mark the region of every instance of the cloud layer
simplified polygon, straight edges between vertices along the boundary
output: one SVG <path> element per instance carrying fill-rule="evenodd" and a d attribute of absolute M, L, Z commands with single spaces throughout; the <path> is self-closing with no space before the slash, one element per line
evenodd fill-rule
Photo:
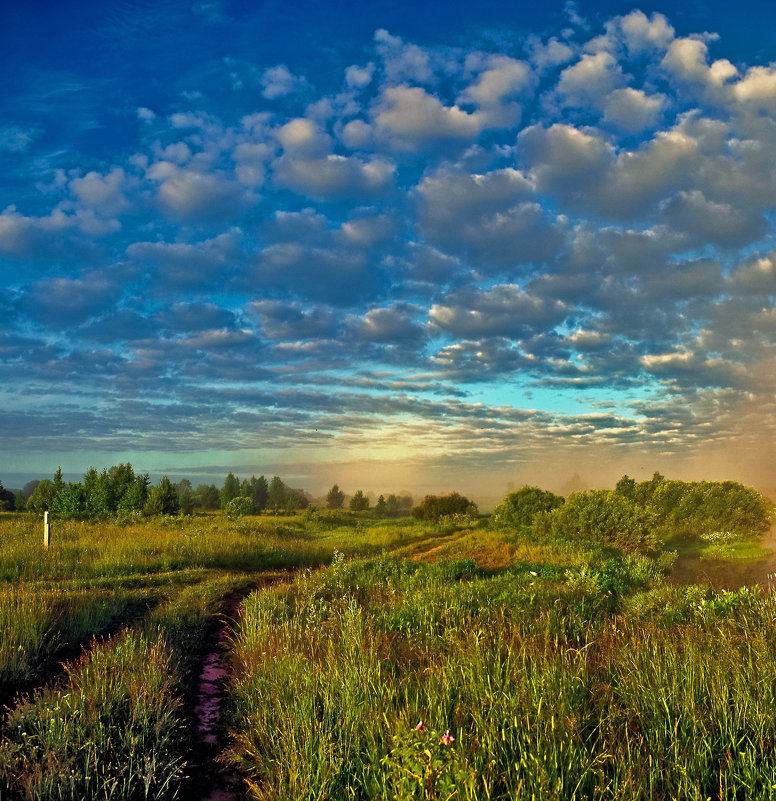
<path fill-rule="evenodd" d="M 44 125 L 27 125 L 24 89 L 18 90 L 17 115 L 0 129 L 0 154 L 13 169 L 0 209 L 0 258 L 6 287 L 0 299 L 1 412 L 5 457 L 19 455 L 45 472 L 61 454 L 153 454 L 154 466 L 191 463 L 325 464 L 371 458 L 421 467 L 460 458 L 462 466 L 529 481 L 553 459 L 607 463 L 612 470 L 691 470 L 737 452 L 740 477 L 767 485 L 758 468 L 773 450 L 776 265 L 776 66 L 714 57 L 715 35 L 681 32 L 662 14 L 631 11 L 596 26 L 572 14 L 563 30 L 483 40 L 466 48 L 410 42 L 381 28 L 363 45 L 364 59 L 323 75 L 288 65 L 224 58 L 178 77 L 179 91 L 164 102 L 136 87 L 124 101 L 123 135 L 115 147 L 52 140 Z M 221 11 L 197 24 L 219 26 L 225 19 Z M 86 105 L 75 112 L 86 125 L 95 111 Z M 51 79 L 63 92 L 68 77 Z"/>

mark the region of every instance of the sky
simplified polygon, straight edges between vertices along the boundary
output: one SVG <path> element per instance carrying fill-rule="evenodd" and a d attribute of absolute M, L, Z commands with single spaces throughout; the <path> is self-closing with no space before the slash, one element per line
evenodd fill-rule
<path fill-rule="evenodd" d="M 527 483 L 562 491 L 574 475 L 586 486 L 612 486 L 620 475 L 739 480 L 760 488 L 775 487 L 776 295 L 776 6 L 758 2 L 655 3 L 597 2 L 298 2 L 226 0 L 84 0 L 52 5 L 34 0 L 0 7 L 0 247 L 0 480 L 11 488 L 61 469 L 74 481 L 88 469 L 131 461 L 137 470 L 221 484 L 225 473 L 279 475 L 292 485 L 320 493 L 336 482 L 345 490 L 437 492 L 453 489 L 484 498 Z"/>

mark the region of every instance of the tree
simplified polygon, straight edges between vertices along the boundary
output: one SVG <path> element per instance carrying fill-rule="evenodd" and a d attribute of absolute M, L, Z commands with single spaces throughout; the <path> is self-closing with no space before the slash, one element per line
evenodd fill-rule
<path fill-rule="evenodd" d="M 178 497 L 172 484 L 167 476 L 163 476 L 158 485 L 149 491 L 144 510 L 146 514 L 150 515 L 169 514 L 176 514 L 180 509 L 180 505 Z"/>
<path fill-rule="evenodd" d="M 195 495 L 190 479 L 184 478 L 173 484 L 179 500 L 181 512 L 187 515 L 191 515 L 198 504 L 198 500 Z"/>
<path fill-rule="evenodd" d="M 517 491 L 507 494 L 501 504 L 495 508 L 491 520 L 493 525 L 502 527 L 525 528 L 531 526 L 536 515 L 541 512 L 549 512 L 563 504 L 564 498 L 536 487 L 525 486 Z"/>
<path fill-rule="evenodd" d="M 432 521 L 438 521 L 442 516 L 461 514 L 475 516 L 478 512 L 477 505 L 457 492 L 452 492 L 441 496 L 426 495 L 421 504 L 412 509 L 412 515 L 417 518 Z"/>
<path fill-rule="evenodd" d="M 626 474 L 616 483 L 615 491 L 619 493 L 630 500 L 636 501 L 636 481 Z"/>
<path fill-rule="evenodd" d="M 113 483 L 107 470 L 105 468 L 99 475 L 93 466 L 87 472 L 84 477 L 84 487 L 86 495 L 86 512 L 91 517 L 107 517 L 116 511 L 117 506 L 114 492 Z"/>
<path fill-rule="evenodd" d="M 326 509 L 339 509 L 343 507 L 345 496 L 336 483 L 329 491 L 326 498 Z"/>
<path fill-rule="evenodd" d="M 139 512 L 144 509 L 147 501 L 150 482 L 148 473 L 135 476 L 133 482 L 125 490 L 117 508 L 117 512 L 123 513 L 127 513 L 135 511 Z"/>
<path fill-rule="evenodd" d="M 254 512 L 260 512 L 267 507 L 268 495 L 268 483 L 263 474 L 259 477 L 252 476 L 250 483 L 250 493 L 253 499 Z"/>
<path fill-rule="evenodd" d="M 22 490 L 25 496 L 25 499 L 29 499 L 40 482 L 40 480 L 31 480 L 25 484 Z"/>
<path fill-rule="evenodd" d="M 274 511 L 279 511 L 286 508 L 287 500 L 287 487 L 279 476 L 274 476 L 271 481 L 268 488 L 268 493 L 267 506 Z"/>
<path fill-rule="evenodd" d="M 53 513 L 60 517 L 70 519 L 82 517 L 86 514 L 86 494 L 82 483 L 70 483 L 56 494 L 52 500 L 50 509 Z"/>
<path fill-rule="evenodd" d="M 389 494 L 386 500 L 386 516 L 393 518 L 398 517 L 401 507 L 401 500 L 394 494 Z"/>
<path fill-rule="evenodd" d="M 387 517 L 387 504 L 385 500 L 384 495 L 381 494 L 378 498 L 377 502 L 375 506 L 375 513 L 379 518 Z"/>
<path fill-rule="evenodd" d="M 224 510 L 224 513 L 231 518 L 252 514 L 254 510 L 252 497 L 247 496 L 239 496 L 230 500 Z"/>
<path fill-rule="evenodd" d="M 199 484 L 195 492 L 195 496 L 201 508 L 208 510 L 218 509 L 220 506 L 220 496 L 217 487 L 213 484 Z"/>
<path fill-rule="evenodd" d="M 112 485 L 114 502 L 117 510 L 118 509 L 125 494 L 135 482 L 135 474 L 131 463 L 121 464 L 110 467 L 108 472 Z"/>
<path fill-rule="evenodd" d="M 369 509 L 369 500 L 359 488 L 349 501 L 349 507 L 351 511 L 365 511 Z"/>
<path fill-rule="evenodd" d="M 30 511 L 40 514 L 46 511 L 49 511 L 54 497 L 54 486 L 52 482 L 46 478 L 39 482 L 30 498 L 28 499 L 26 508 Z"/>
<path fill-rule="evenodd" d="M 220 492 L 220 506 L 222 510 L 225 509 L 230 500 L 241 495 L 241 491 L 239 479 L 231 472 L 229 472 L 225 480 L 223 487 Z"/>
<path fill-rule="evenodd" d="M 592 490 L 573 494 L 563 504 L 544 516 L 537 527 L 541 527 L 541 533 L 548 534 L 557 541 L 587 542 L 617 548 L 621 550 L 642 552 L 657 547 L 660 543 L 656 516 L 616 491 L 606 490 Z"/>
<path fill-rule="evenodd" d="M 15 494 L 14 505 L 15 510 L 20 512 L 25 510 L 27 500 L 22 489 Z"/>
<path fill-rule="evenodd" d="M 0 511 L 4 510 L 9 511 L 14 511 L 16 504 L 16 498 L 13 492 L 4 488 L 2 483 L 0 480 Z"/>

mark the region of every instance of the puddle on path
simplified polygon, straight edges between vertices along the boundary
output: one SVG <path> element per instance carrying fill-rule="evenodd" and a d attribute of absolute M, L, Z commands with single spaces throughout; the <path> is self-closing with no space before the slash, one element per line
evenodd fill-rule
<path fill-rule="evenodd" d="M 772 529 L 761 538 L 762 547 L 773 549 L 771 556 L 760 560 L 718 560 L 683 557 L 677 559 L 670 577 L 673 582 L 680 585 L 695 584 L 704 584 L 717 589 L 735 589 L 745 586 L 751 587 L 758 584 L 763 587 L 776 586 L 776 581 L 769 577 L 776 573 L 776 531 Z"/>

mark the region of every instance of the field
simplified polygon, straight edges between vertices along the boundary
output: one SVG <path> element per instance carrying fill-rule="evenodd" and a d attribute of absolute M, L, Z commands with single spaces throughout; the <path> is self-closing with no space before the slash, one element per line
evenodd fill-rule
<path fill-rule="evenodd" d="M 776 791 L 776 602 L 766 586 L 724 591 L 670 581 L 675 552 L 626 553 L 599 544 L 540 541 L 520 530 L 462 519 L 436 523 L 408 518 L 378 520 L 366 514 L 309 511 L 293 516 L 255 515 L 230 519 L 220 514 L 150 518 L 124 527 L 107 521 L 60 521 L 54 525 L 51 549 L 44 551 L 39 517 L 0 514 L 0 691 L 5 709 L 0 742 L 0 791 L 4 799 L 207 798 L 217 789 L 231 799 L 638 799 L 773 798 Z M 197 714 L 203 664 L 217 651 L 227 668 L 214 729 L 203 730 Z M 764 556 L 749 543 L 742 555 Z"/>

